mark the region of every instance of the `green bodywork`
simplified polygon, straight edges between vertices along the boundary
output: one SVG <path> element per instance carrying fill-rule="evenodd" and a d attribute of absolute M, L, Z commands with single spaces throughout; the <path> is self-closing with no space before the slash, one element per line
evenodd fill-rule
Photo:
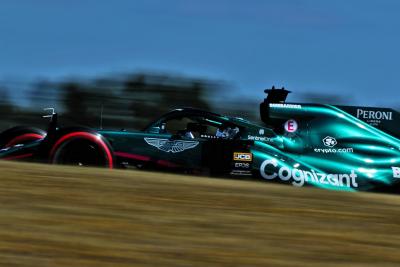
<path fill-rule="evenodd" d="M 364 118 L 368 115 L 375 116 L 374 126 L 362 119 L 358 119 L 352 111 L 364 112 L 354 107 L 340 107 L 329 105 L 312 104 L 272 103 L 264 101 L 261 105 L 261 116 L 264 124 L 260 125 L 238 118 L 234 118 L 194 109 L 181 109 L 170 112 L 151 124 L 142 131 L 127 131 L 97 130 L 111 145 L 119 166 L 129 166 L 171 169 L 188 172 L 199 173 L 205 172 L 236 176 L 246 175 L 270 181 L 290 184 L 294 186 L 313 186 L 326 189 L 352 191 L 367 190 L 397 190 L 400 179 L 400 146 L 398 120 L 399 114 L 392 110 L 379 117 L 372 112 L 363 114 Z M 193 138 L 164 128 L 172 120 L 182 120 L 189 117 L 201 133 Z M 40 141 L 20 147 L 15 147 L 0 151 L 0 159 L 9 156 L 22 149 L 33 149 L 40 146 Z M 216 129 L 229 127 L 240 129 L 234 138 L 219 138 L 215 133 Z M 390 125 L 390 133 L 378 125 L 379 120 L 388 120 Z M 295 122 L 297 127 L 284 129 L 288 121 Z M 235 154 L 245 157 L 251 158 L 235 158 Z"/>
<path fill-rule="evenodd" d="M 209 119 L 223 123 L 227 121 L 240 127 L 240 137 L 234 142 L 243 142 L 249 145 L 248 149 L 238 148 L 238 151 L 252 153 L 252 159 L 250 167 L 252 176 L 260 177 L 266 180 L 291 184 L 295 186 L 311 185 L 317 187 L 329 189 L 350 191 L 384 189 L 400 182 L 397 171 L 400 166 L 400 140 L 380 130 L 334 106 L 309 104 L 280 105 L 271 105 L 269 109 L 270 127 L 257 125 L 241 119 L 209 114 Z M 147 137 L 165 139 L 174 139 L 171 134 L 154 133 L 163 121 L 162 117 L 142 132 L 127 132 L 101 131 L 99 132 L 112 142 L 115 151 L 149 156 L 150 158 L 169 162 L 192 169 L 208 168 L 204 162 L 205 144 L 211 141 L 207 138 L 195 138 L 200 144 L 194 148 L 178 153 L 170 153 L 164 152 L 148 144 L 143 139 Z M 297 122 L 299 128 L 293 133 L 284 132 L 282 125 L 291 118 Z M 322 141 L 327 137 L 333 137 L 336 142 L 329 147 Z M 181 136 L 180 140 L 192 140 Z M 230 165 L 234 169 L 234 162 Z"/>
<path fill-rule="evenodd" d="M 286 133 L 280 136 L 283 143 L 283 149 L 277 149 L 265 143 L 256 142 L 253 151 L 255 158 L 254 166 L 261 166 L 266 158 L 275 162 L 276 168 L 273 163 L 268 163 L 261 171 L 265 179 L 280 179 L 297 186 L 305 184 L 328 189 L 352 191 L 365 190 L 384 190 L 388 187 L 392 187 L 400 181 L 397 171 L 400 166 L 400 140 L 358 119 L 339 108 L 328 105 L 307 105 L 301 104 L 298 108 L 270 107 L 269 113 L 271 118 L 287 119 L 292 118 L 298 122 L 299 128 L 295 134 Z M 327 137 L 333 137 L 337 143 L 331 147 L 326 146 L 323 140 Z"/>

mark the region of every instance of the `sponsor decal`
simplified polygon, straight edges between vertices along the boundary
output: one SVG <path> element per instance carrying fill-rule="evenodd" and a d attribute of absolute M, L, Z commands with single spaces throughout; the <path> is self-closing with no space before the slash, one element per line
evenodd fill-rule
<path fill-rule="evenodd" d="M 389 111 L 375 111 L 369 110 L 357 109 L 357 118 L 369 120 L 393 120 L 393 112 Z"/>
<path fill-rule="evenodd" d="M 144 138 L 145 142 L 150 145 L 153 146 L 162 151 L 169 153 L 169 152 L 174 153 L 179 153 L 189 149 L 195 148 L 199 143 L 198 141 L 191 141 L 177 140 L 173 140 L 154 138 Z"/>
<path fill-rule="evenodd" d="M 391 111 L 370 110 L 359 109 L 357 109 L 357 118 L 361 119 L 365 121 L 369 124 L 373 126 L 379 126 L 379 124 L 383 121 L 392 121 L 393 119 L 393 112 Z"/>
<path fill-rule="evenodd" d="M 400 168 L 398 167 L 392 167 L 393 174 L 393 178 L 400 178 Z"/>
<path fill-rule="evenodd" d="M 353 169 L 350 173 L 340 174 L 328 174 L 316 172 L 315 170 L 307 171 L 296 168 L 282 167 L 278 168 L 278 161 L 271 159 L 273 160 L 265 160 L 262 164 L 260 168 L 260 173 L 263 178 L 268 180 L 272 180 L 278 178 L 283 181 L 287 181 L 292 180 L 292 185 L 299 187 L 304 186 L 305 182 L 321 184 L 322 185 L 328 185 L 340 187 L 353 188 L 357 188 L 358 184 L 356 180 L 357 179 L 357 175 Z M 266 168 L 268 167 L 266 166 L 273 167 L 276 171 L 272 173 L 267 173 Z"/>
<path fill-rule="evenodd" d="M 249 169 L 250 167 L 250 163 L 236 162 L 234 165 L 235 168 L 240 168 Z"/>
<path fill-rule="evenodd" d="M 328 147 L 333 147 L 337 145 L 337 142 L 335 138 L 328 136 L 323 139 L 323 144 Z"/>
<path fill-rule="evenodd" d="M 297 109 L 301 109 L 302 107 L 301 105 L 295 104 L 288 104 L 276 103 L 273 103 L 269 104 L 269 107 L 274 108 L 280 108 Z"/>
<path fill-rule="evenodd" d="M 232 175 L 237 176 L 252 176 L 252 172 L 248 170 L 233 170 L 229 173 Z"/>
<path fill-rule="evenodd" d="M 265 134 L 265 130 L 263 129 L 259 129 L 259 135 L 264 135 Z"/>
<path fill-rule="evenodd" d="M 259 141 L 269 141 L 270 139 L 271 138 L 256 136 L 250 135 L 249 134 L 247 138 L 248 140 Z"/>
<path fill-rule="evenodd" d="M 330 136 L 326 136 L 326 137 L 322 139 L 322 142 L 326 148 L 314 148 L 314 152 L 319 153 L 329 154 L 330 153 L 353 153 L 353 148 L 334 148 L 338 143 L 336 139 L 335 138 Z"/>
<path fill-rule="evenodd" d="M 287 121 L 286 121 L 284 125 L 285 131 L 291 133 L 292 133 L 296 132 L 298 128 L 298 124 L 295 120 L 291 119 Z"/>
<path fill-rule="evenodd" d="M 214 135 L 207 135 L 203 134 L 199 137 L 204 138 L 211 139 L 215 139 L 220 138 Z"/>
<path fill-rule="evenodd" d="M 252 159 L 252 153 L 236 152 L 234 152 L 233 156 L 233 160 L 236 161 L 245 161 L 249 162 L 250 161 L 251 163 Z"/>
<path fill-rule="evenodd" d="M 329 154 L 342 153 L 352 153 L 354 152 L 353 148 L 314 148 L 314 152 L 319 153 Z"/>

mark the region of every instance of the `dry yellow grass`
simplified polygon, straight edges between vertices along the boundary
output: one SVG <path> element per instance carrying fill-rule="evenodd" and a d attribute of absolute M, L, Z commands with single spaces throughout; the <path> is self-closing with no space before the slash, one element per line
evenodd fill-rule
<path fill-rule="evenodd" d="M 344 193 L 276 185 L 265 183 L 191 177 L 131 171 L 117 171 L 0 162 L 0 265 L 9 266 L 230 266 L 400 266 L 400 196 L 363 193 Z"/>

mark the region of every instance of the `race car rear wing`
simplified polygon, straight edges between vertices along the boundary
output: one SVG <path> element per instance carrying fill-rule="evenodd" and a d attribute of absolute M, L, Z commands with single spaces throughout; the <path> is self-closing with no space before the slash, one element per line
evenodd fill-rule
<path fill-rule="evenodd" d="M 370 125 L 394 136 L 400 139 L 400 113 L 395 110 L 388 108 L 367 107 L 355 106 L 346 106 L 334 105 L 338 108 L 361 120 Z M 276 89 L 273 86 L 271 89 L 267 89 L 264 91 L 268 95 L 260 105 L 260 116 L 262 121 L 268 125 L 274 124 L 274 118 L 283 116 L 289 119 L 292 119 L 287 116 L 296 116 L 296 114 L 302 117 L 308 116 L 305 112 L 300 112 L 302 106 L 304 107 L 308 106 L 307 104 L 289 103 L 285 103 L 287 96 L 291 92 L 283 88 L 281 89 Z M 277 108 L 285 108 L 279 113 L 283 114 L 270 114 L 270 106 Z M 313 104 L 309 104 L 311 107 Z"/>

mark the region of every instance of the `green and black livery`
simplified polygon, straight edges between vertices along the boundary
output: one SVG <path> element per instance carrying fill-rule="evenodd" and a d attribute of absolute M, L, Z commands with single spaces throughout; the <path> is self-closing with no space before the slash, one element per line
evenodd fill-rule
<path fill-rule="evenodd" d="M 266 90 L 267 96 L 260 105 L 260 115 L 262 123 L 258 124 L 242 119 L 191 108 L 176 109 L 162 116 L 141 131 L 110 130 L 75 127 L 58 127 L 57 122 L 57 114 L 52 114 L 51 122 L 47 131 L 26 127 L 15 127 L 0 134 L 0 159 L 9 160 L 28 160 L 58 164 L 89 166 L 103 166 L 109 168 L 134 168 L 164 170 L 195 174 L 238 177 L 252 177 L 267 181 L 284 183 L 296 186 L 311 186 L 335 190 L 356 191 L 383 191 L 398 192 L 400 188 L 400 114 L 393 109 L 381 108 L 295 103 L 286 102 L 289 91 L 275 88 Z"/>

